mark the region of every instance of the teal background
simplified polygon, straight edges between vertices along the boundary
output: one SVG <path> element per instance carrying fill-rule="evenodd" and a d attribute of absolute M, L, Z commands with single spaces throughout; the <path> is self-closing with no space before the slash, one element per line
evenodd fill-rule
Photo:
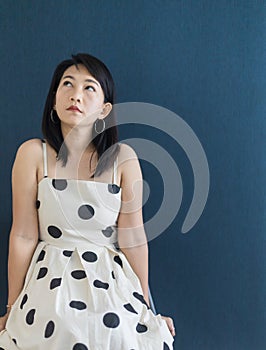
<path fill-rule="evenodd" d="M 121 140 L 130 137 L 149 138 L 167 148 L 178 165 L 184 182 L 184 200 L 177 217 L 164 234 L 150 243 L 150 285 L 158 312 L 174 317 L 177 332 L 175 350 L 264 350 L 266 346 L 266 302 L 265 175 L 266 49 L 266 2 L 257 0 L 153 1 L 87 1 L 83 0 L 69 1 L 1 1 L 0 3 L 0 67 L 1 71 L 0 156 L 1 165 L 0 180 L 1 191 L 0 212 L 1 236 L 0 273 L 0 311 L 4 312 L 7 294 L 6 271 L 8 236 L 11 223 L 11 192 L 10 179 L 11 169 L 17 147 L 26 139 L 41 136 L 40 127 L 43 105 L 53 71 L 58 62 L 76 52 L 90 52 L 104 61 L 113 74 L 117 87 L 118 102 L 138 101 L 152 103 L 169 109 L 181 116 L 192 128 L 203 145 L 209 163 L 211 184 L 208 201 L 200 220 L 188 234 L 181 234 L 181 227 L 193 196 L 193 176 L 190 164 L 179 145 L 159 131 L 137 127 L 122 127 L 120 131 Z M 152 189 L 151 197 L 145 208 L 145 218 L 151 216 L 163 195 L 159 175 L 150 163 L 142 161 L 143 172 Z"/>

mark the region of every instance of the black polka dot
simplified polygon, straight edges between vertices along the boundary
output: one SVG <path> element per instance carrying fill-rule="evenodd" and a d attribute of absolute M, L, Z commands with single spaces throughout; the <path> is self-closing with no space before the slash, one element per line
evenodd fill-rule
<path fill-rule="evenodd" d="M 40 200 L 36 200 L 36 209 L 39 209 L 40 208 L 40 204 L 41 204 Z"/>
<path fill-rule="evenodd" d="M 94 211 L 93 207 L 87 204 L 85 205 L 80 206 L 78 210 L 78 214 L 81 219 L 86 220 L 91 219 L 94 215 Z"/>
<path fill-rule="evenodd" d="M 51 225 L 48 228 L 48 232 L 52 237 L 56 239 L 60 238 L 62 234 L 61 230 L 58 227 Z"/>
<path fill-rule="evenodd" d="M 32 325 L 34 322 L 34 318 L 36 310 L 34 309 L 32 309 L 27 313 L 26 318 L 26 322 L 28 325 Z"/>
<path fill-rule="evenodd" d="M 130 303 L 123 305 L 125 309 L 129 311 L 130 312 L 137 314 L 139 314 L 137 312 Z"/>
<path fill-rule="evenodd" d="M 69 257 L 72 255 L 73 251 L 68 250 L 64 250 L 63 253 L 64 256 Z"/>
<path fill-rule="evenodd" d="M 53 179 L 52 182 L 53 187 L 57 190 L 61 191 L 66 189 L 67 185 L 67 180 L 63 179 Z"/>
<path fill-rule="evenodd" d="M 119 326 L 120 322 L 119 316 L 117 314 L 110 312 L 111 313 L 106 313 L 103 318 L 103 322 L 106 327 L 111 328 L 115 328 Z"/>
<path fill-rule="evenodd" d="M 147 331 L 148 330 L 147 326 L 143 325 L 139 323 L 138 324 L 136 328 L 136 331 L 139 333 L 143 333 Z"/>
<path fill-rule="evenodd" d="M 93 285 L 97 288 L 107 289 L 106 290 L 109 288 L 109 284 L 101 281 L 99 280 L 95 280 L 93 283 Z"/>
<path fill-rule="evenodd" d="M 55 326 L 54 322 L 53 321 L 49 321 L 46 326 L 45 331 L 45 335 L 44 333 L 45 338 L 47 338 L 51 337 L 54 332 Z"/>
<path fill-rule="evenodd" d="M 0 347 L 0 350 L 6 350 L 4 348 Z"/>
<path fill-rule="evenodd" d="M 120 249 L 118 242 L 115 242 L 113 245 L 115 249 L 119 251 Z"/>
<path fill-rule="evenodd" d="M 163 345 L 163 350 L 170 350 L 169 346 L 164 342 Z"/>
<path fill-rule="evenodd" d="M 17 344 L 17 342 L 15 338 L 12 339 L 12 340 L 15 344 L 16 346 Z"/>
<path fill-rule="evenodd" d="M 39 255 L 37 260 L 36 263 L 40 261 L 44 260 L 44 259 L 46 252 L 43 250 L 42 250 Z"/>
<path fill-rule="evenodd" d="M 115 184 L 108 184 L 108 191 L 113 194 L 115 194 L 119 193 L 120 189 L 120 187 Z"/>
<path fill-rule="evenodd" d="M 88 251 L 87 251 L 83 253 L 82 256 L 83 259 L 88 262 L 93 262 L 97 261 L 98 257 L 97 256 L 94 252 Z"/>
<path fill-rule="evenodd" d="M 117 263 L 123 268 L 123 264 L 121 259 L 117 254 L 114 258 L 114 261 Z"/>
<path fill-rule="evenodd" d="M 61 285 L 62 278 L 55 278 L 51 280 L 50 284 L 50 288 L 51 290 Z"/>
<path fill-rule="evenodd" d="M 22 310 L 24 306 L 28 299 L 28 297 L 26 293 L 23 297 L 23 298 L 20 305 L 20 309 Z"/>
<path fill-rule="evenodd" d="M 75 300 L 71 301 L 69 305 L 70 305 L 71 308 L 74 308 L 78 310 L 83 310 L 87 308 L 86 304 L 84 302 L 80 301 L 73 301 Z"/>
<path fill-rule="evenodd" d="M 111 274 L 113 279 L 115 279 L 114 271 L 112 271 Z"/>
<path fill-rule="evenodd" d="M 46 275 L 48 271 L 49 270 L 45 267 L 41 267 L 43 268 L 40 268 L 37 278 L 38 279 L 44 278 Z"/>
<path fill-rule="evenodd" d="M 133 295 L 134 297 L 147 306 L 148 306 L 143 296 L 144 295 L 139 294 L 138 292 L 134 292 Z"/>
<path fill-rule="evenodd" d="M 81 343 L 77 343 L 73 346 L 73 350 L 88 350 L 87 346 Z"/>
<path fill-rule="evenodd" d="M 82 279 L 86 278 L 86 272 L 83 270 L 74 270 L 76 271 L 72 271 L 71 274 L 73 278 L 78 279 Z"/>
<path fill-rule="evenodd" d="M 111 237 L 111 236 L 114 231 L 112 227 L 113 226 L 110 226 L 106 228 L 107 229 L 102 230 L 103 235 L 108 238 Z"/>

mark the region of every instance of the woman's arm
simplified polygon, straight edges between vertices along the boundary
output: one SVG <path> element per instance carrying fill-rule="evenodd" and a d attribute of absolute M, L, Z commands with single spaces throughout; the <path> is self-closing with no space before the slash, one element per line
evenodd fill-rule
<path fill-rule="evenodd" d="M 142 211 L 142 192 L 143 188 L 142 179 L 142 175 L 138 159 L 133 149 L 125 144 L 122 144 L 119 156 L 119 161 L 121 172 L 122 202 L 120 212 L 118 219 L 118 241 L 121 251 L 124 253 L 132 268 L 138 277 L 140 281 L 144 297 L 149 306 L 148 283 L 148 248 L 145 231 L 144 231 Z"/>
<path fill-rule="evenodd" d="M 8 269 L 8 306 L 14 303 L 22 289 L 27 271 L 34 251 L 38 242 L 38 222 L 36 206 L 37 188 L 37 169 L 38 163 L 42 157 L 41 144 L 39 140 L 33 139 L 24 143 L 19 147 L 13 167 L 12 172 L 12 200 L 13 220 L 10 235 L 9 246 Z"/>
<path fill-rule="evenodd" d="M 142 211 L 142 192 L 143 190 L 142 175 L 138 159 L 132 148 L 124 144 L 121 144 L 121 150 L 119 156 L 119 161 L 121 172 L 122 201 L 120 213 L 118 219 L 118 242 L 121 250 L 125 255 L 134 271 L 140 280 L 145 300 L 149 306 L 148 283 L 148 249 L 145 231 L 144 231 Z M 166 322 L 172 336 L 175 336 L 175 331 L 173 319 L 169 317 L 161 316 Z"/>

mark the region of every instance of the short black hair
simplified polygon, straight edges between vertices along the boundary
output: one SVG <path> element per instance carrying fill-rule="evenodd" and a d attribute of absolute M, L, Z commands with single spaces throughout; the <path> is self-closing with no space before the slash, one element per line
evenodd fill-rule
<path fill-rule="evenodd" d="M 42 123 L 42 128 L 43 136 L 51 146 L 57 152 L 57 158 L 62 161 L 63 165 L 66 165 L 68 156 L 68 150 L 65 144 L 61 130 L 60 122 L 55 110 L 53 109 L 55 96 L 61 79 L 67 68 L 74 65 L 78 68 L 79 63 L 80 64 L 84 65 L 88 71 L 100 84 L 104 94 L 104 102 L 110 102 L 113 106 L 115 102 L 115 85 L 111 73 L 104 63 L 97 58 L 89 54 L 83 53 L 79 53 L 71 56 L 73 58 L 62 61 L 55 69 L 44 108 Z M 114 108 L 105 119 L 106 126 L 104 131 L 99 134 L 94 133 L 92 141 L 98 156 L 99 161 L 95 172 L 93 176 L 99 175 L 105 170 L 109 168 L 113 163 L 119 151 L 118 136 L 118 130 L 115 119 Z M 53 120 L 58 122 L 53 122 L 51 118 L 51 111 L 53 110 Z"/>

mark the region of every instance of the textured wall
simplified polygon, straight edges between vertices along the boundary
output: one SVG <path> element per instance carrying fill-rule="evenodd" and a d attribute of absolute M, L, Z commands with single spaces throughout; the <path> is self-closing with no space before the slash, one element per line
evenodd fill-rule
<path fill-rule="evenodd" d="M 76 52 L 90 52 L 106 62 L 113 74 L 117 85 L 118 102 L 139 101 L 152 103 L 169 109 L 181 116 L 192 128 L 200 140 L 206 153 L 210 170 L 210 189 L 208 201 L 202 216 L 190 232 L 184 235 L 180 233 L 193 193 L 193 176 L 190 164 L 180 146 L 161 132 L 138 127 L 121 127 L 120 138 L 135 137 L 149 138 L 166 148 L 178 164 L 183 181 L 184 197 L 179 214 L 164 234 L 150 243 L 151 287 L 158 312 L 172 315 L 175 319 L 177 332 L 175 347 L 180 350 L 264 350 L 266 346 L 265 328 L 266 324 L 265 183 L 265 149 L 266 41 L 266 2 L 257 0 L 153 1 L 48 1 L 16 1 L 0 2 L 0 58 L 1 68 L 0 159 L 1 163 L 0 182 L 1 189 L 0 214 L 1 233 L 0 280 L 1 286 L 0 299 L 2 312 L 6 302 L 6 267 L 8 236 L 11 220 L 11 201 L 10 172 L 16 149 L 26 139 L 40 136 L 41 115 L 45 97 L 54 67 L 61 60 Z M 152 215 L 162 196 L 162 189 L 157 187 L 158 174 L 151 165 L 143 161 L 143 172 L 151 188 L 151 196 L 145 207 L 145 218 Z"/>

